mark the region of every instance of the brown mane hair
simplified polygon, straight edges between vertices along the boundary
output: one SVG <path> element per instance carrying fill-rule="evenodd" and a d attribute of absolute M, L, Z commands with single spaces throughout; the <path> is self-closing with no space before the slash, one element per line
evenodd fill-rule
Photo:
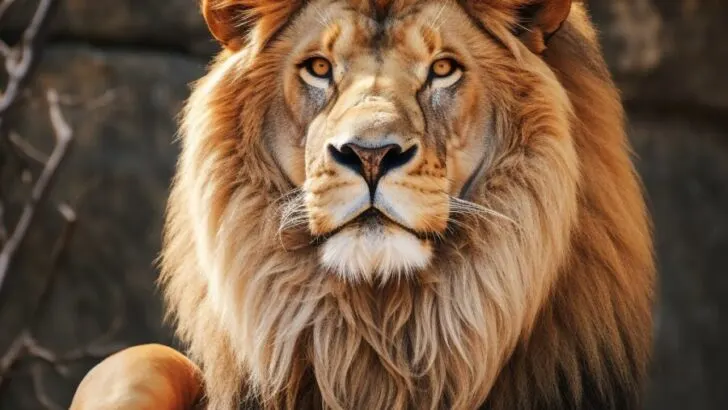
<path fill-rule="evenodd" d="M 515 25 L 518 0 L 463 1 L 475 21 L 504 46 L 500 52 L 518 56 L 490 69 L 504 88 L 491 91 L 501 110 L 494 119 L 500 134 L 517 135 L 513 148 L 473 195 L 505 215 L 518 215 L 518 222 L 462 218 L 465 228 L 446 240 L 432 266 L 415 280 L 352 286 L 331 275 L 322 274 L 305 232 L 280 232 L 281 205 L 293 188 L 278 168 L 262 136 L 283 51 L 275 41 L 264 47 L 293 10 L 271 14 L 249 34 L 250 46 L 232 45 L 215 60 L 209 74 L 197 84 L 185 112 L 181 130 L 183 150 L 169 203 L 160 282 L 181 339 L 188 344 L 190 357 L 202 366 L 210 408 L 229 409 L 248 399 L 263 408 L 482 408 L 491 410 L 638 409 L 651 345 L 651 307 L 654 269 L 648 220 L 636 174 L 630 160 L 622 106 L 581 3 L 573 5 L 569 19 L 552 37 L 526 33 L 522 43 L 538 53 L 530 54 L 507 32 Z M 269 1 L 240 1 L 246 14 Z M 551 72 L 527 66 L 543 59 Z"/>
<path fill-rule="evenodd" d="M 629 158 L 631 152 L 624 129 L 624 113 L 620 98 L 605 64 L 594 32 L 582 8 L 574 8 L 570 18 L 551 40 L 543 56 L 567 91 L 576 120 L 572 122 L 572 132 L 582 167 L 579 191 L 579 212 L 569 257 L 541 313 L 531 338 L 520 343 L 491 393 L 488 409 L 639 409 L 652 343 L 652 316 L 654 269 L 650 228 L 638 178 Z"/>

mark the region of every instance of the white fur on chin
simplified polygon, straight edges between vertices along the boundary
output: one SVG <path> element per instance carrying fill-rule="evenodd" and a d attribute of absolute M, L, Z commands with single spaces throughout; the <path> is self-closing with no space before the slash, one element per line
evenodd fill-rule
<path fill-rule="evenodd" d="M 411 233 L 395 227 L 379 227 L 382 229 L 356 228 L 350 228 L 338 233 L 326 241 L 320 251 L 320 258 L 323 266 L 334 271 L 344 279 L 356 282 L 361 280 L 370 281 L 376 278 L 385 281 L 393 276 L 410 274 L 427 266 L 431 260 L 433 251 L 429 242 L 420 239 Z"/>

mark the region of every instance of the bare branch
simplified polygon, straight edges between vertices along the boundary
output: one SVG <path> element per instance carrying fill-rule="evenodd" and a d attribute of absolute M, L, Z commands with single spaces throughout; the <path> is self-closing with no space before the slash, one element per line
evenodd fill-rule
<path fill-rule="evenodd" d="M 90 359 L 102 359 L 127 347 L 127 344 L 118 343 L 114 343 L 106 345 L 97 345 L 93 342 L 83 347 L 72 350 L 63 354 L 57 354 L 42 346 L 32 337 L 25 338 L 25 353 L 24 358 L 29 358 L 38 359 L 52 365 L 55 370 L 60 374 L 66 376 L 69 374 L 69 370 L 68 365 L 74 362 Z"/>
<path fill-rule="evenodd" d="M 2 128 L 3 116 L 6 112 L 15 102 L 19 91 L 22 85 L 29 75 L 35 56 L 33 47 L 35 43 L 38 32 L 46 21 L 50 11 L 53 5 L 56 0 L 41 0 L 29 25 L 24 32 L 20 44 L 15 48 L 5 47 L 6 60 L 5 64 L 9 77 L 6 88 L 0 96 L 0 128 Z M 3 0 L 0 4 L 0 18 L 10 6 L 14 0 Z"/>
<path fill-rule="evenodd" d="M 49 111 L 51 122 L 55 132 L 56 137 L 59 142 L 68 143 L 72 137 L 72 131 L 64 117 L 60 108 L 60 105 L 58 93 L 53 88 L 47 91 L 47 98 L 49 105 Z"/>
<path fill-rule="evenodd" d="M 4 378 L 15 364 L 24 359 L 33 359 L 42 361 L 53 367 L 56 372 L 64 377 L 70 374 L 69 365 L 76 362 L 89 359 L 100 360 L 127 347 L 126 343 L 113 343 L 108 341 L 120 330 L 121 324 L 115 320 L 108 331 L 90 343 L 82 347 L 71 350 L 63 354 L 58 354 L 43 346 L 32 336 L 29 330 L 23 331 L 13 342 L 8 350 L 0 359 L 0 385 L 4 383 Z"/>
<path fill-rule="evenodd" d="M 25 354 L 26 348 L 26 340 L 28 336 L 28 333 L 24 331 L 16 338 L 6 352 L 0 359 L 0 385 L 2 385 L 5 376 L 15 363 Z"/>
<path fill-rule="evenodd" d="M 78 97 L 67 95 L 61 95 L 60 100 L 63 106 L 70 107 L 80 107 L 87 111 L 93 111 L 107 106 L 116 100 L 119 93 L 117 89 L 107 89 L 100 95 L 87 100 L 78 98 Z"/>
<path fill-rule="evenodd" d="M 55 274 L 55 270 L 44 286 L 43 292 L 30 321 L 30 325 L 17 337 L 8 350 L 0 359 L 0 386 L 9 378 L 14 367 L 24 361 L 39 361 L 49 366 L 60 375 L 65 377 L 69 376 L 71 364 L 87 360 L 100 360 L 125 348 L 129 344 L 113 342 L 114 337 L 121 329 L 125 321 L 123 306 L 118 306 L 118 313 L 105 332 L 98 337 L 81 347 L 76 348 L 63 353 L 56 353 L 41 344 L 33 335 L 30 329 L 40 313 L 47 306 Z M 53 248 L 52 255 L 54 262 L 53 266 L 57 266 L 72 233 L 77 218 L 76 211 L 69 205 L 65 203 L 60 203 L 57 208 L 66 221 L 64 229 Z M 53 402 L 49 400 L 42 388 L 38 389 L 42 380 L 38 374 L 33 374 L 37 398 L 39 402 L 48 408 L 53 408 Z M 119 305 L 123 302 L 123 298 L 118 289 L 112 287 L 112 299 Z M 32 370 L 38 372 L 41 370 Z"/>
<path fill-rule="evenodd" d="M 71 206 L 66 203 L 60 203 L 57 207 L 58 211 L 61 215 L 66 221 L 68 223 L 75 223 L 77 219 L 77 215 L 75 210 Z"/>
<path fill-rule="evenodd" d="M 1 40 L 0 41 L 0 56 L 1 56 L 6 59 L 10 58 L 10 57 L 12 50 L 8 45 L 8 44 Z"/>
<path fill-rule="evenodd" d="M 31 368 L 31 376 L 36 397 L 38 401 L 45 409 L 50 410 L 63 410 L 63 407 L 54 402 L 48 395 L 45 390 L 44 386 L 43 377 L 43 369 L 38 363 Z"/>
<path fill-rule="evenodd" d="M 15 132 L 11 131 L 8 135 L 8 140 L 18 153 L 24 158 L 29 161 L 38 162 L 36 163 L 45 164 L 48 160 L 48 156 L 39 150 Z"/>
<path fill-rule="evenodd" d="M 0 18 L 1 20 L 5 13 L 9 8 L 15 1 L 16 0 L 2 0 L 2 2 L 0 2 Z"/>
<path fill-rule="evenodd" d="M 8 238 L 8 233 L 7 228 L 5 224 L 5 208 L 4 204 L 1 199 L 0 202 L 0 248 L 2 248 L 6 242 Z"/>
<path fill-rule="evenodd" d="M 25 238 L 38 210 L 40 203 L 46 196 L 72 141 L 73 133 L 60 108 L 69 97 L 61 96 L 53 89 L 47 91 L 48 113 L 55 141 L 50 156 L 43 153 L 18 134 L 4 128 L 4 121 L 9 109 L 23 97 L 22 88 L 30 75 L 38 53 L 37 44 L 40 31 L 48 21 L 49 14 L 57 0 L 38 0 L 34 15 L 17 43 L 9 44 L 0 39 L 0 56 L 3 60 L 7 78 L 4 90 L 0 90 L 0 128 L 3 146 L 7 143 L 12 155 L 25 162 L 19 177 L 23 183 L 32 184 L 30 196 L 22 206 L 16 223 L 6 226 L 5 204 L 0 196 L 0 290 L 1 292 L 14 257 Z M 44 368 L 49 367 L 62 376 L 69 375 L 69 365 L 77 361 L 101 359 L 127 346 L 111 342 L 121 328 L 124 320 L 123 312 L 115 317 L 108 330 L 98 338 L 85 345 L 60 354 L 42 346 L 34 336 L 31 330 L 48 306 L 59 263 L 64 254 L 76 224 L 77 216 L 75 210 L 69 205 L 63 202 L 55 206 L 66 223 L 51 252 L 54 268 L 43 285 L 43 291 L 30 316 L 29 322 L 0 359 L 0 387 L 15 373 L 25 360 L 31 361 L 30 374 L 37 401 L 43 408 L 54 410 L 63 408 L 52 400 L 45 390 L 44 381 Z M 95 108 L 109 104 L 115 97 L 115 91 L 109 91 L 85 106 Z M 0 19 L 2 19 L 15 0 L 0 0 Z M 35 180 L 28 167 L 34 163 L 43 167 Z"/>
<path fill-rule="evenodd" d="M 49 113 L 56 140 L 55 146 L 33 188 L 29 199 L 24 206 L 19 219 L 12 233 L 0 252 L 0 291 L 6 278 L 10 263 L 26 235 L 35 214 L 37 205 L 46 194 L 52 179 L 65 156 L 72 138 L 72 132 L 61 111 L 57 92 L 49 89 L 47 96 L 49 107 Z"/>
<path fill-rule="evenodd" d="M 25 30 L 19 45 L 13 48 L 0 39 L 0 54 L 5 60 L 5 65 L 8 75 L 8 79 L 5 90 L 0 90 L 0 132 L 3 127 L 4 115 L 11 106 L 16 102 L 20 88 L 29 75 L 34 59 L 33 45 L 35 45 L 38 32 L 48 19 L 49 13 L 56 0 L 41 0 L 38 5 L 31 21 Z M 5 257 L 8 242 L 13 238 L 9 236 L 4 219 L 4 206 L 0 202 L 0 242 L 3 246 L 0 256 L 0 290 L 4 281 L 7 268 L 4 264 L 9 264 L 9 257 L 16 249 L 10 249 Z M 2 18 L 15 0 L 1 0 L 0 5 L 0 21 Z M 28 149 L 27 153 L 32 152 Z"/>

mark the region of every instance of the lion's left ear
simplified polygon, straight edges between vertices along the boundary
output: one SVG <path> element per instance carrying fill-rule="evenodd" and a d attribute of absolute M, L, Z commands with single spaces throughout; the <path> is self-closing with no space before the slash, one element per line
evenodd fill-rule
<path fill-rule="evenodd" d="M 571 9 L 572 0 L 524 0 L 519 2 L 516 8 L 516 16 L 517 20 L 514 31 L 533 52 L 540 53 L 544 51 L 548 41 L 561 27 L 568 17 Z"/>
<path fill-rule="evenodd" d="M 251 41 L 265 42 L 269 40 L 288 20 L 294 12 L 301 4 L 303 0 L 201 0 L 201 10 L 209 29 L 215 38 L 227 49 L 237 50 L 243 47 Z"/>
<path fill-rule="evenodd" d="M 524 44 L 535 53 L 540 54 L 546 49 L 549 38 L 557 32 L 570 14 L 572 0 L 460 0 L 466 9 L 485 24 L 504 24 L 509 27 L 514 34 L 519 37 Z"/>

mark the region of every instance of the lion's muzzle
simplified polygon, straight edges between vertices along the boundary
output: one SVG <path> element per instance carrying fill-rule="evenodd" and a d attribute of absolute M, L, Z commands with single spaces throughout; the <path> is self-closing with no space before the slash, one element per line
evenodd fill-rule
<path fill-rule="evenodd" d="M 449 181 L 446 170 L 446 159 L 432 137 L 426 134 L 423 115 L 418 106 L 415 95 L 396 89 L 398 83 L 383 76 L 378 79 L 363 74 L 343 88 L 338 99 L 331 109 L 312 123 L 308 131 L 306 149 L 306 180 L 303 187 L 310 232 L 321 241 L 321 264 L 346 277 L 371 278 L 416 271 L 426 267 L 432 257 L 432 244 L 426 238 L 441 234 L 447 226 L 449 215 Z M 364 220 L 360 217 L 368 214 L 380 216 Z"/>

